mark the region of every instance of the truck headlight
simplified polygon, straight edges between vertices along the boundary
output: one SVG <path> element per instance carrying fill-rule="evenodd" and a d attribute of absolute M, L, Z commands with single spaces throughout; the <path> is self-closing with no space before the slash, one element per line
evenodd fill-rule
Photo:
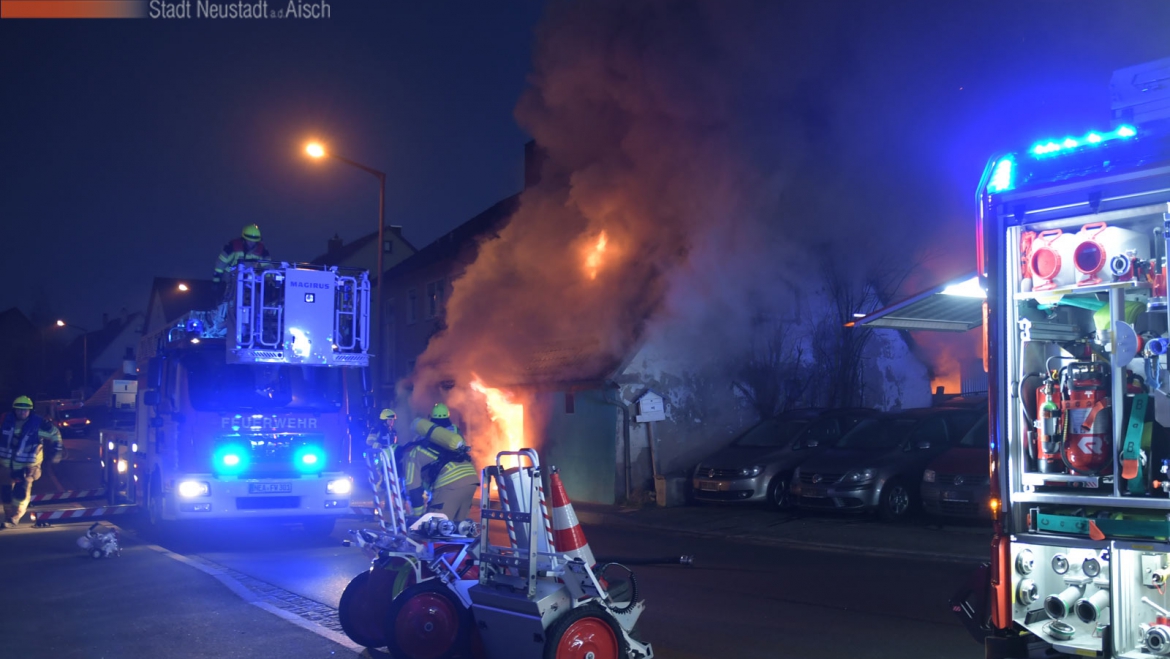
<path fill-rule="evenodd" d="M 875 469 L 860 469 L 858 470 L 850 470 L 842 479 L 842 483 L 858 484 L 867 483 L 873 480 L 875 476 Z"/>
<path fill-rule="evenodd" d="M 743 477 L 754 477 L 759 475 L 763 470 L 763 466 L 757 465 L 752 467 L 743 468 L 738 471 L 738 476 Z"/>
<path fill-rule="evenodd" d="M 936 471 L 929 469 L 924 471 L 923 480 L 925 482 L 932 483 L 936 482 Z"/>
<path fill-rule="evenodd" d="M 177 489 L 179 496 L 186 498 L 191 498 L 208 496 L 210 492 L 210 488 L 208 482 L 192 481 L 188 480 L 179 482 Z"/>
<path fill-rule="evenodd" d="M 349 494 L 352 490 L 352 479 L 348 477 L 334 480 L 327 483 L 327 493 L 335 495 L 344 495 Z"/>

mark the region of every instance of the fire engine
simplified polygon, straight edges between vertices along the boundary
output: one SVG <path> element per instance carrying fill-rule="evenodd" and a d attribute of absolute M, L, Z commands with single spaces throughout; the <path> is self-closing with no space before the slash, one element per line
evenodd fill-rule
<path fill-rule="evenodd" d="M 979 187 L 978 272 L 987 299 L 984 308 L 985 353 L 990 393 L 990 467 L 994 521 L 986 644 L 988 657 L 1063 656 L 1107 656 L 1142 659 L 1170 656 L 1170 378 L 1166 372 L 1170 340 L 1166 279 L 1170 229 L 1170 62 L 1169 58 L 1116 72 L 1112 82 L 1113 124 L 1107 129 L 1043 140 L 1028 149 L 992 157 Z"/>
<path fill-rule="evenodd" d="M 338 516 L 348 513 L 352 481 L 343 471 L 349 460 L 346 369 L 363 369 L 368 363 L 370 289 L 367 272 L 289 263 L 254 262 L 237 265 L 230 273 L 226 302 L 217 309 L 192 312 L 142 337 L 137 353 L 139 395 L 135 431 L 128 433 L 102 433 L 103 449 L 117 468 L 107 470 L 127 491 L 129 500 L 144 505 L 153 524 L 206 519 L 265 519 L 300 523 L 317 532 L 329 532 Z"/>

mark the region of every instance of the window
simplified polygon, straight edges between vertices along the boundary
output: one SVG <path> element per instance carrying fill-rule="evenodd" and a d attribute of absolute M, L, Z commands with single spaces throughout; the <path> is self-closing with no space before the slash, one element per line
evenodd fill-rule
<path fill-rule="evenodd" d="M 426 294 L 427 298 L 426 305 L 426 318 L 430 319 L 441 315 L 443 307 L 443 300 L 445 280 L 441 279 L 436 281 L 431 282 L 426 285 Z"/>
<path fill-rule="evenodd" d="M 407 302 L 406 319 L 408 324 L 412 324 L 418 321 L 419 302 L 417 289 L 409 289 L 407 293 Z"/>
<path fill-rule="evenodd" d="M 383 254 L 389 254 L 393 253 L 393 239 L 386 239 L 383 244 Z"/>

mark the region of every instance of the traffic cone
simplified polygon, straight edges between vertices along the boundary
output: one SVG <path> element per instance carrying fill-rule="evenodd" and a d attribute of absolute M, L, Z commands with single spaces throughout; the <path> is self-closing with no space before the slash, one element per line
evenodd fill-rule
<path fill-rule="evenodd" d="M 589 568 L 597 564 L 559 475 L 554 467 L 551 471 L 549 480 L 551 492 L 553 536 L 557 551 L 565 556 L 582 559 Z"/>

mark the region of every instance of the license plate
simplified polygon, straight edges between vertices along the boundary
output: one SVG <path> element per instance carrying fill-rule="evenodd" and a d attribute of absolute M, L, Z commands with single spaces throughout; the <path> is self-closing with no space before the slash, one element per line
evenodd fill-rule
<path fill-rule="evenodd" d="M 827 498 L 827 488 L 811 486 L 804 486 L 802 490 L 802 495 L 811 498 Z"/>
<path fill-rule="evenodd" d="M 720 483 L 717 481 L 698 481 L 698 489 L 702 491 L 720 491 Z"/>
<path fill-rule="evenodd" d="M 943 491 L 942 498 L 947 501 L 960 502 L 968 502 L 968 500 L 965 495 L 966 494 L 961 492 L 947 491 Z"/>
<path fill-rule="evenodd" d="M 293 492 L 291 483 L 249 483 L 249 494 L 266 494 L 289 493 Z"/>

